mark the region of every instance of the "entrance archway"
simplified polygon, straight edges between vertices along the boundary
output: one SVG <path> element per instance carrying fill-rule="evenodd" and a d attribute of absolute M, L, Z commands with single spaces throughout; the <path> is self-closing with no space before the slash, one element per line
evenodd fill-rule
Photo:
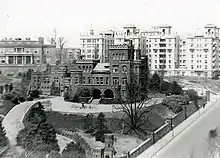
<path fill-rule="evenodd" d="M 101 97 L 101 91 L 98 89 L 94 89 L 93 92 L 93 99 L 100 99 Z"/>
<path fill-rule="evenodd" d="M 114 94 L 112 90 L 110 89 L 106 89 L 104 92 L 104 97 L 107 98 L 114 98 Z"/>

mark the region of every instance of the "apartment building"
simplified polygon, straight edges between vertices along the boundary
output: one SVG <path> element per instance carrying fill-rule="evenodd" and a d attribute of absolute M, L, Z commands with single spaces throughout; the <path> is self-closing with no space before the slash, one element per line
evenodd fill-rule
<path fill-rule="evenodd" d="M 164 75 L 170 76 L 175 75 L 176 69 L 178 68 L 179 64 L 179 37 L 178 35 L 171 32 L 171 26 L 167 25 L 161 25 L 159 26 L 155 26 L 142 32 L 141 34 L 146 37 L 146 50 L 148 57 L 149 67 L 151 71 L 151 73 L 155 73 L 155 72 L 159 73 L 163 72 Z"/>
<path fill-rule="evenodd" d="M 180 63 L 179 68 L 179 75 L 184 76 L 191 76 L 212 77 L 215 72 L 218 72 L 219 68 L 219 47 L 220 43 L 219 38 L 219 30 L 220 30 L 217 26 L 210 24 L 209 24 L 205 26 L 204 31 L 198 31 L 193 35 L 188 36 L 180 39 L 180 50 L 179 59 Z"/>
<path fill-rule="evenodd" d="M 116 31 L 115 34 L 115 44 L 122 44 L 127 40 L 131 40 L 133 44 L 135 51 L 135 55 L 134 59 L 137 60 L 139 59 L 137 59 L 140 55 L 145 56 L 146 54 L 146 38 L 141 34 L 140 29 L 139 29 L 134 25 L 128 25 L 124 26 L 122 31 Z"/>
<path fill-rule="evenodd" d="M 44 42 L 44 38 L 40 36 L 38 40 L 32 40 L 29 38 L 21 39 L 23 38 L 19 38 L 11 39 L 13 38 L 8 39 L 6 38 L 1 40 L 0 43 L 0 65 L 3 66 L 31 66 L 36 65 L 49 63 L 50 64 L 54 64 L 56 51 L 56 46 L 52 44 L 45 44 Z"/>
<path fill-rule="evenodd" d="M 114 44 L 114 31 L 111 30 L 107 31 L 100 32 L 99 34 L 95 34 L 94 32 L 95 31 L 91 29 L 89 33 L 84 33 L 80 35 L 80 46 L 82 55 L 85 60 L 89 59 L 90 60 L 95 59 L 99 59 L 101 63 L 102 62 L 107 62 L 109 57 L 108 58 L 109 50 L 109 46 Z"/>

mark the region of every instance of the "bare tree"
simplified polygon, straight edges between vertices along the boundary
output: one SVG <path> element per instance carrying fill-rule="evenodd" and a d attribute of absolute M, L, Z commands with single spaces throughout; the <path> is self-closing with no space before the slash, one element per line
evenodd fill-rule
<path fill-rule="evenodd" d="M 121 111 L 125 114 L 122 116 L 122 120 L 124 124 L 126 129 L 124 133 L 133 135 L 134 134 L 139 136 L 143 138 L 144 137 L 149 134 L 151 134 L 148 132 L 152 129 L 151 128 L 147 128 L 151 125 L 149 119 L 151 117 L 152 113 L 152 108 L 155 106 L 146 106 L 145 102 L 147 99 L 147 97 L 143 98 L 142 96 L 141 98 L 141 86 L 139 83 L 139 79 L 133 74 L 131 74 L 125 86 L 126 86 L 126 97 L 122 99 L 120 92 L 120 86 L 117 90 L 117 95 L 119 100 L 121 104 L 116 106 L 115 108 Z"/>
<path fill-rule="evenodd" d="M 55 44 L 58 49 L 58 54 L 60 63 L 62 61 L 62 57 L 63 51 L 64 46 L 67 42 L 63 36 L 57 37 L 57 33 L 56 29 L 54 29 L 54 33 L 53 36 L 50 41 L 52 43 L 50 44 Z"/>

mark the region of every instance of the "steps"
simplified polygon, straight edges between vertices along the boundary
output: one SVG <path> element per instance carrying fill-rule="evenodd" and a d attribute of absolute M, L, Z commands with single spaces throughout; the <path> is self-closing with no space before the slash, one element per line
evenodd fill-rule
<path fill-rule="evenodd" d="M 100 100 L 101 99 L 93 99 L 91 103 L 92 104 L 99 104 Z"/>

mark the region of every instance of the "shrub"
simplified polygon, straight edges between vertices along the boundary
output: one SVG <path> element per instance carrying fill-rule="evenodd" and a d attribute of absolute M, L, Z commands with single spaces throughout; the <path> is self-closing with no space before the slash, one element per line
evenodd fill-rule
<path fill-rule="evenodd" d="M 18 98 L 19 102 L 25 102 L 26 101 L 24 97 L 23 96 L 19 96 Z"/>
<path fill-rule="evenodd" d="M 177 113 L 183 110 L 183 105 L 185 105 L 189 104 L 189 97 L 186 95 L 176 95 L 168 97 L 163 100 L 162 104 L 168 108 L 169 109 L 170 109 L 175 113 Z"/>
<path fill-rule="evenodd" d="M 34 98 L 39 98 L 40 92 L 40 91 L 36 89 L 37 90 L 34 90 L 30 92 L 30 96 Z"/>
<path fill-rule="evenodd" d="M 4 100 L 13 100 L 11 99 L 15 96 L 11 93 L 6 93 L 3 97 Z"/>
<path fill-rule="evenodd" d="M 63 151 L 62 152 L 62 157 L 65 158 L 71 158 L 76 157 L 85 158 L 86 156 L 85 151 L 80 144 L 76 144 L 73 142 L 72 142 L 68 144 L 67 145 Z"/>
<path fill-rule="evenodd" d="M 171 83 L 166 81 L 162 81 L 161 88 L 161 92 L 168 93 L 169 88 L 171 85 Z"/>
<path fill-rule="evenodd" d="M 175 81 L 173 81 L 169 88 L 168 92 L 172 94 L 173 95 L 178 95 L 183 94 L 183 91 L 181 86 Z"/>
<path fill-rule="evenodd" d="M 198 94 L 197 91 L 193 89 L 190 89 L 186 91 L 186 94 L 190 97 L 190 101 L 198 100 L 199 96 L 198 98 Z"/>
<path fill-rule="evenodd" d="M 29 96 L 27 99 L 27 101 L 33 101 L 35 99 L 33 97 Z"/>
<path fill-rule="evenodd" d="M 15 104 L 15 105 L 19 104 L 19 102 L 18 97 L 13 97 L 11 101 L 13 101 L 11 102 Z"/>

